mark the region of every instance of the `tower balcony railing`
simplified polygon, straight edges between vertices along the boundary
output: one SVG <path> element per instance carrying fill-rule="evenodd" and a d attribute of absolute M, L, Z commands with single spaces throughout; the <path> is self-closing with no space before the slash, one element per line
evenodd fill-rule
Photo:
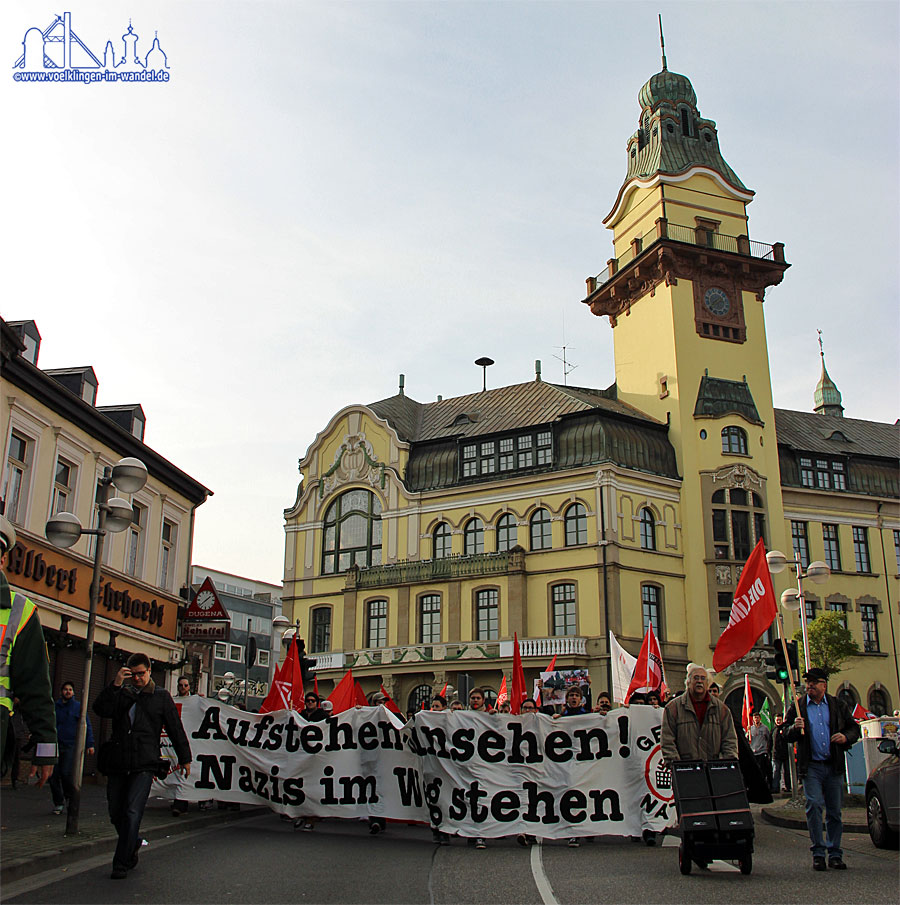
<path fill-rule="evenodd" d="M 784 263 L 784 248 L 782 243 L 769 244 L 749 239 L 747 235 L 735 236 L 726 235 L 701 227 L 693 227 L 670 223 L 664 218 L 659 218 L 653 229 L 642 236 L 633 238 L 630 245 L 619 257 L 609 260 L 606 268 L 595 277 L 589 277 L 587 281 L 589 295 L 616 275 L 618 271 L 662 240 L 678 242 L 693 246 L 780 263 Z"/>
<path fill-rule="evenodd" d="M 510 552 L 457 555 L 431 560 L 405 561 L 349 571 L 347 575 L 347 585 L 353 587 L 355 571 L 355 586 L 360 589 L 429 582 L 504 573 L 509 570 Z"/>

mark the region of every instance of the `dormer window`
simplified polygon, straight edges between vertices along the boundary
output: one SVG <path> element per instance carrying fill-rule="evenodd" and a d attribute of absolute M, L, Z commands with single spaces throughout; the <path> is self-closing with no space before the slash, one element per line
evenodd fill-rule
<path fill-rule="evenodd" d="M 689 137 L 691 133 L 690 128 L 690 123 L 688 110 L 685 108 L 681 108 L 681 118 L 682 134 Z"/>
<path fill-rule="evenodd" d="M 460 445 L 460 470 L 462 478 L 471 478 L 481 476 L 489 476 L 499 473 L 528 470 L 537 467 L 545 467 L 553 464 L 553 439 L 552 430 L 546 429 L 529 431 L 487 440 L 477 441 L 467 439 Z"/>

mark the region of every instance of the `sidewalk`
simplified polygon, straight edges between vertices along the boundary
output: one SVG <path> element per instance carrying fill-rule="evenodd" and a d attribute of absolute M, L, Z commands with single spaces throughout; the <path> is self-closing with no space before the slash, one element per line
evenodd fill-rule
<path fill-rule="evenodd" d="M 807 829 L 804 806 L 797 807 L 792 805 L 791 799 L 786 797 L 762 808 L 761 812 L 764 820 L 771 824 L 788 828 L 803 830 Z M 860 795 L 845 794 L 842 810 L 842 819 L 844 831 L 850 833 L 868 833 L 865 803 Z"/>
<path fill-rule="evenodd" d="M 3 838 L 0 853 L 0 884 L 10 882 L 48 869 L 107 852 L 111 862 L 117 836 L 108 818 L 105 784 L 84 783 L 79 816 L 79 833 L 73 837 L 65 836 L 66 814 L 53 815 L 49 786 L 39 789 L 35 786 L 19 783 L 15 791 L 5 781 L 0 790 L 0 832 Z M 264 809 L 243 805 L 240 811 L 213 809 L 200 811 L 196 803 L 192 803 L 187 813 L 180 817 L 171 816 L 171 802 L 155 797 L 152 790 L 142 822 L 141 835 L 152 844 L 153 840 L 206 827 L 212 824 L 242 819 L 261 813 Z"/>

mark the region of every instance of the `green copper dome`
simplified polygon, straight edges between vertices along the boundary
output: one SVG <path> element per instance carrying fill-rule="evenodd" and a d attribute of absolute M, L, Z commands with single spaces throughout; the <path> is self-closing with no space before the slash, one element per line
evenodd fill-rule
<path fill-rule="evenodd" d="M 663 69 L 654 75 L 644 84 L 639 93 L 638 99 L 643 110 L 652 110 L 660 104 L 665 103 L 675 107 L 678 103 L 686 103 L 696 110 L 697 104 L 697 98 L 690 81 L 686 76 Z"/>
<path fill-rule="evenodd" d="M 814 396 L 814 409 L 815 413 L 843 417 L 842 399 L 841 394 L 836 385 L 830 377 L 825 367 L 824 353 L 820 353 L 822 360 L 822 373 L 816 388 Z"/>

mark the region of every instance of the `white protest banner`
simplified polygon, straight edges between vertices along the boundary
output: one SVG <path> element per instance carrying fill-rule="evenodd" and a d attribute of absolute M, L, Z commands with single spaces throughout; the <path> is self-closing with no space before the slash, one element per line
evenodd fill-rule
<path fill-rule="evenodd" d="M 213 799 L 259 805 L 293 816 L 356 817 L 372 816 L 425 821 L 447 832 L 468 836 L 500 836 L 524 832 L 551 838 L 594 835 L 639 835 L 643 829 L 662 830 L 673 818 L 671 778 L 660 762 L 660 710 L 642 706 L 555 720 L 540 714 L 519 715 L 420 711 L 405 727 L 383 707 L 355 708 L 320 722 L 310 722 L 289 710 L 256 715 L 197 696 L 184 701 L 180 714 L 194 755 L 189 779 L 173 773 L 163 784 L 172 796 L 189 801 Z"/>
<path fill-rule="evenodd" d="M 249 713 L 196 695 L 183 702 L 180 715 L 194 756 L 189 779 L 171 773 L 164 786 L 178 799 L 192 801 L 209 799 L 266 806 L 291 816 L 356 817 L 374 816 L 427 821 L 427 813 L 421 805 L 404 806 L 406 784 L 419 783 L 420 759 L 411 753 L 401 733 L 402 723 L 383 707 L 355 708 L 320 722 L 308 722 L 296 712 L 280 711 L 264 714 Z"/>
<path fill-rule="evenodd" d="M 639 836 L 643 829 L 662 830 L 674 816 L 670 771 L 661 766 L 660 733 L 661 711 L 647 706 L 635 706 L 605 715 L 593 714 L 555 719 L 537 713 L 515 716 L 460 712 L 420 712 L 405 726 L 414 750 L 422 756 L 423 792 L 432 826 L 467 837 L 493 837 L 523 833 L 553 838 L 601 835 Z"/>

